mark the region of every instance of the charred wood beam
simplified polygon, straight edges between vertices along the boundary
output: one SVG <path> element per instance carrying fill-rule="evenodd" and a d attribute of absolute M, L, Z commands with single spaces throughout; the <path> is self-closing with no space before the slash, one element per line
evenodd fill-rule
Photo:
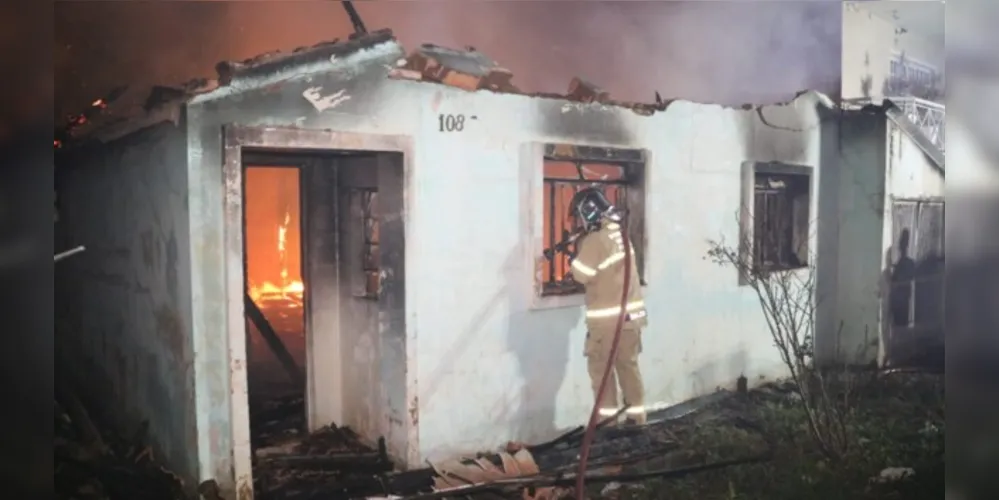
<path fill-rule="evenodd" d="M 305 384 L 303 375 L 289 352 L 263 313 L 249 295 L 245 294 L 244 299 L 246 314 L 250 320 L 256 327 L 260 334 L 283 367 L 294 384 L 298 387 L 304 387 Z"/>
<path fill-rule="evenodd" d="M 81 252 L 85 251 L 85 247 L 81 245 L 72 249 L 59 253 L 54 255 L 54 262 L 57 262 L 71 256 Z"/>
<path fill-rule="evenodd" d="M 585 426 L 577 426 L 577 427 L 561 435 L 550 441 L 536 445 L 528 446 L 527 449 L 534 455 L 544 452 L 548 450 L 568 443 L 577 439 L 581 439 L 585 430 Z M 630 407 L 626 406 L 617 411 L 614 415 L 608 417 L 596 425 L 597 429 L 602 428 L 614 421 L 618 420 L 621 415 Z"/>
<path fill-rule="evenodd" d="M 357 35 L 362 35 L 367 34 L 366 28 L 360 16 L 354 6 L 352 1 L 345 0 L 341 2 L 349 17 L 355 33 Z"/>
<path fill-rule="evenodd" d="M 533 476 L 505 479 L 428 493 L 406 496 L 403 500 L 430 500 L 451 497 L 460 497 L 492 491 L 507 491 L 528 488 L 561 487 L 572 487 L 577 482 L 573 474 L 541 474 Z M 611 474 L 600 471 L 594 471 L 584 474 L 586 484 L 604 484 L 612 482 L 636 482 L 651 479 L 678 479 L 692 474 L 736 466 L 770 461 L 772 454 L 769 450 L 762 454 L 744 458 L 726 460 L 690 467 L 649 471 L 641 473 Z"/>
<path fill-rule="evenodd" d="M 387 448 L 384 438 L 380 438 L 378 442 L 378 450 L 369 452 L 346 452 L 325 454 L 281 455 L 258 459 L 259 463 L 274 466 L 305 469 L 336 469 L 341 471 L 361 469 L 371 472 L 389 472 L 393 467 L 387 453 Z"/>
<path fill-rule="evenodd" d="M 290 455 L 276 456 L 259 459 L 259 464 L 264 465 L 300 469 L 335 469 L 339 471 L 355 470 L 359 469 L 367 471 L 378 472 L 388 471 L 392 469 L 392 465 L 384 460 L 378 452 L 368 452 L 364 453 L 339 453 L 324 455 Z"/>
<path fill-rule="evenodd" d="M 62 147 L 65 142 L 72 139 L 73 130 L 86 123 L 104 111 L 108 106 L 114 102 L 124 94 L 128 87 L 126 86 L 122 86 L 111 89 L 103 98 L 98 99 L 93 102 L 83 111 L 78 115 L 72 116 L 68 118 L 66 124 L 61 128 L 56 130 L 54 144 L 56 148 Z"/>

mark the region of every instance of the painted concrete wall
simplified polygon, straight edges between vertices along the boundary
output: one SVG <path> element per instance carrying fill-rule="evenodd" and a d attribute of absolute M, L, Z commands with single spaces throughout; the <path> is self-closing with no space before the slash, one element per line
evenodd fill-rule
<path fill-rule="evenodd" d="M 887 189 L 890 196 L 901 198 L 913 198 L 940 197 L 944 196 L 945 179 L 942 173 L 919 147 L 913 139 L 889 121 L 887 159 Z"/>
<path fill-rule="evenodd" d="M 944 69 L 944 47 L 934 43 L 914 32 L 899 33 L 890 21 L 874 15 L 864 7 L 864 2 L 843 2 L 842 99 L 876 98 L 883 97 L 882 91 L 884 82 L 890 75 L 891 63 L 896 54 L 904 54 L 906 58 L 932 67 L 943 73 Z"/>
<path fill-rule="evenodd" d="M 541 252 L 541 144 L 546 141 L 646 149 L 649 153 L 647 198 L 648 214 L 647 302 L 651 320 L 645 335 L 642 365 L 647 382 L 647 399 L 654 406 L 668 406 L 731 384 L 743 373 L 754 383 L 784 374 L 755 298 L 748 289 L 738 287 L 735 273 L 704 260 L 708 239 L 737 240 L 741 165 L 745 160 L 780 161 L 816 167 L 838 145 L 823 140 L 819 123 L 820 95 L 806 94 L 790 104 L 749 111 L 674 101 L 666 111 L 647 118 L 622 108 L 485 92 L 471 93 L 448 87 L 386 79 L 387 67 L 403 54 L 394 44 L 388 44 L 295 73 L 294 80 L 276 83 L 287 75 L 198 97 L 188 108 L 193 281 L 195 346 L 204 376 L 199 382 L 199 408 L 210 414 L 211 446 L 204 448 L 203 473 L 222 472 L 230 465 L 230 421 L 226 418 L 228 389 L 225 342 L 211 335 L 225 329 L 222 243 L 221 126 L 226 123 L 285 126 L 413 137 L 415 147 L 406 186 L 406 342 L 383 348 L 382 356 L 400 358 L 406 365 L 403 397 L 386 400 L 390 450 L 409 463 L 495 447 L 509 440 L 537 441 L 584 420 L 592 401 L 582 354 L 584 335 L 581 298 L 543 300 L 534 296 L 534 264 Z M 463 132 L 439 132 L 439 114 L 461 114 L 467 118 Z M 312 96 L 349 96 L 334 107 L 313 106 L 303 95 L 309 88 Z M 813 215 L 821 203 L 813 196 Z M 813 182 L 822 183 L 817 167 Z"/>
<path fill-rule="evenodd" d="M 882 318 L 880 324 L 880 335 L 882 347 L 878 362 L 884 362 L 888 354 L 884 344 L 889 334 L 889 305 L 886 300 L 893 264 L 898 259 L 893 212 L 893 201 L 900 199 L 944 199 L 945 175 L 920 148 L 914 140 L 893 122 L 888 121 L 885 179 L 885 196 L 883 200 L 883 219 L 881 239 L 881 304 Z M 918 342 L 932 341 L 945 332 L 933 329 L 930 333 L 920 332 L 923 337 Z"/>
<path fill-rule="evenodd" d="M 881 237 L 884 219 L 883 210 L 885 199 L 886 117 L 880 113 L 855 113 L 844 116 L 841 129 L 841 160 L 839 164 L 838 257 L 836 295 L 836 318 L 827 327 L 833 328 L 826 337 L 835 337 L 835 350 L 823 352 L 824 360 L 868 362 L 874 360 L 877 354 L 880 314 L 880 278 L 882 271 Z"/>
<path fill-rule="evenodd" d="M 839 166 L 838 247 L 837 280 L 835 287 L 835 305 L 830 322 L 822 322 L 826 328 L 834 327 L 835 331 L 826 332 L 826 339 L 838 337 L 838 347 L 823 346 L 818 357 L 825 361 L 841 362 L 845 360 L 869 362 L 879 358 L 879 342 L 884 334 L 882 323 L 885 293 L 892 254 L 892 198 L 926 198 L 943 196 L 944 177 L 912 139 L 881 114 L 852 113 L 843 117 L 843 125 L 840 129 L 842 154 Z"/>
<path fill-rule="evenodd" d="M 64 323 L 58 344 L 83 389 L 90 389 L 88 400 L 107 404 L 94 407 L 124 429 L 135 428 L 144 420 L 150 425 L 148 434 L 157 456 L 184 478 L 197 478 L 197 435 L 195 423 L 193 350 L 190 333 L 191 306 L 185 132 L 169 122 L 113 143 L 98 152 L 86 152 L 60 160 L 60 200 L 62 208 L 55 232 L 62 241 L 85 245 L 88 250 L 61 263 L 56 278 L 56 317 Z"/>
<path fill-rule="evenodd" d="M 200 436 L 200 478 L 216 478 L 224 491 L 245 486 L 250 470 L 235 470 L 249 465 L 247 457 L 234 463 L 233 448 L 249 451 L 249 442 L 233 442 L 233 416 L 245 418 L 244 409 L 230 408 L 232 399 L 246 399 L 245 386 L 232 387 L 228 346 L 225 336 L 227 321 L 225 234 L 223 220 L 224 194 L 222 174 L 222 127 L 227 124 L 264 125 L 390 134 L 414 122 L 405 92 L 394 93 L 397 100 L 387 101 L 381 91 L 388 84 L 386 68 L 405 54 L 396 44 L 384 44 L 377 48 L 305 67 L 297 66 L 249 84 L 235 84 L 193 101 L 187 108 L 189 139 L 189 180 L 192 238 L 191 259 L 195 272 L 191 282 L 194 299 L 192 330 L 197 353 L 199 422 L 206 426 Z M 411 464 L 419 463 L 418 449 L 411 435 L 417 433 L 417 415 L 408 410 L 416 405 L 416 394 L 408 389 L 416 380 L 415 367 L 408 368 L 409 349 L 415 347 L 417 302 L 415 288 L 408 285 L 416 280 L 407 273 L 406 304 L 415 304 L 406 311 L 407 330 L 379 340 L 378 356 L 367 361 L 376 366 L 382 378 L 379 389 L 361 404 L 384 409 L 376 428 L 385 438 L 390 453 L 398 460 Z M 318 91 L 320 100 L 342 89 L 347 97 L 339 107 L 321 112 L 313 102 Z M 418 241 L 421 229 L 411 214 L 407 219 L 407 241 Z M 406 201 L 408 209 L 416 205 L 417 180 L 411 178 Z M 414 251 L 407 248 L 406 270 L 415 269 Z M 245 391 L 242 395 L 232 395 L 233 390 Z"/>

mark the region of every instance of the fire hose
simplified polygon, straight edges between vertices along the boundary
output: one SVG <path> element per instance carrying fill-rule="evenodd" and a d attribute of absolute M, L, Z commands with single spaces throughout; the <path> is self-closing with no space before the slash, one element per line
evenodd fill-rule
<path fill-rule="evenodd" d="M 579 464 L 577 472 L 575 498 L 579 500 L 584 499 L 585 474 L 591 445 L 594 437 L 599 415 L 600 403 L 604 395 L 617 352 L 624 323 L 627 316 L 627 306 L 629 295 L 632 259 L 631 254 L 631 244 L 627 229 L 627 213 L 622 213 L 620 224 L 624 255 L 624 271 L 621 302 L 607 363 L 605 367 L 586 429 L 584 433 L 580 451 Z"/>

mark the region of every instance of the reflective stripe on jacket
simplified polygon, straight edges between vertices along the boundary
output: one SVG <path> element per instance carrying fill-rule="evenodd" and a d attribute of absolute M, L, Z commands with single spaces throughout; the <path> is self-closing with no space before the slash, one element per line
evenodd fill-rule
<path fill-rule="evenodd" d="M 614 328 L 621 309 L 621 302 L 624 273 L 624 260 L 625 254 L 620 225 L 616 223 L 606 223 L 598 230 L 583 237 L 577 244 L 578 253 L 571 265 L 574 278 L 585 286 L 586 321 L 588 329 Z M 631 267 L 629 293 L 626 308 L 633 326 L 644 327 L 647 323 L 647 314 L 642 294 L 633 245 L 631 251 Z"/>

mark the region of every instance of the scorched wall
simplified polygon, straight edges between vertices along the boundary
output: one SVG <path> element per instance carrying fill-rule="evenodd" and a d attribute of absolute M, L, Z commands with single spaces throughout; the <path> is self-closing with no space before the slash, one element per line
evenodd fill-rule
<path fill-rule="evenodd" d="M 738 285 L 736 273 L 704 260 L 709 238 L 737 241 L 742 167 L 745 161 L 781 161 L 813 168 L 812 213 L 839 207 L 836 201 L 818 201 L 838 189 L 822 187 L 822 166 L 838 161 L 838 140 L 821 130 L 827 101 L 816 93 L 805 93 L 789 104 L 741 109 L 676 101 L 654 116 L 642 116 L 626 108 L 484 91 L 468 92 L 441 85 L 387 79 L 387 73 L 404 52 L 391 42 L 334 60 L 257 78 L 195 98 L 189 107 L 191 208 L 201 215 L 191 237 L 205 244 L 194 260 L 194 336 L 209 392 L 228 392 L 225 344 L 208 338 L 225 327 L 223 218 L 219 171 L 222 160 L 222 127 L 226 124 L 303 128 L 376 135 L 389 134 L 411 137 L 415 146 L 406 171 L 406 329 L 385 355 L 405 363 L 405 379 L 393 394 L 371 394 L 384 399 L 391 451 L 409 464 L 491 448 L 511 440 L 536 441 L 584 421 L 592 401 L 582 352 L 585 333 L 581 298 L 538 299 L 534 281 L 535 263 L 541 253 L 541 146 L 547 142 L 643 149 L 647 152 L 647 303 L 650 315 L 641 362 L 649 403 L 660 408 L 731 385 L 744 373 L 752 384 L 784 374 L 753 292 Z M 204 457 L 220 472 L 229 464 L 231 420 L 220 418 L 209 423 L 213 440 Z M 462 131 L 440 131 L 440 116 L 464 116 Z M 838 249 L 828 242 L 818 264 L 836 261 Z M 213 414 L 223 415 L 222 401 L 201 400 Z"/>
<path fill-rule="evenodd" d="M 193 352 L 190 333 L 191 308 L 187 194 L 186 139 L 183 129 L 167 122 L 101 146 L 58 156 L 60 219 L 56 226 L 57 248 L 85 245 L 87 251 L 60 262 L 56 274 L 56 307 L 59 332 L 57 343 L 61 369 L 68 369 L 65 380 L 74 381 L 94 410 L 124 430 L 137 429 L 140 422 L 149 422 L 148 436 L 158 458 L 165 459 L 167 465 L 184 478 L 197 478 L 197 435 L 195 423 Z"/>

